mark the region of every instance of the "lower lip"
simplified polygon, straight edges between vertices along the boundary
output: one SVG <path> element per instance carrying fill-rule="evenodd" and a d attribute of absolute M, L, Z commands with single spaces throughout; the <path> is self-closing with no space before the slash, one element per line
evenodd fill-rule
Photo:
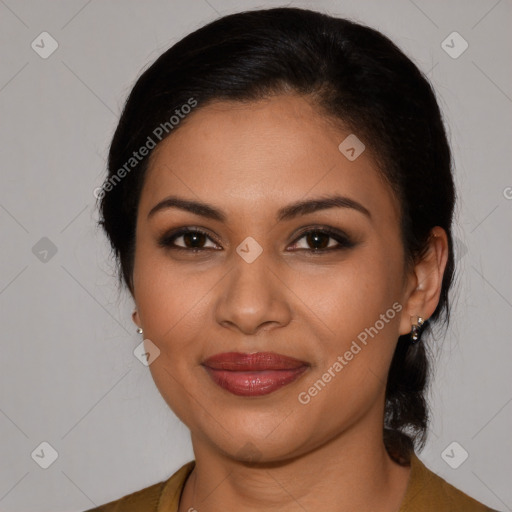
<path fill-rule="evenodd" d="M 205 366 L 205 368 L 212 379 L 219 386 L 235 395 L 242 396 L 260 396 L 269 394 L 291 383 L 297 379 L 307 370 L 308 366 L 303 366 L 295 369 L 254 371 L 236 371 L 218 370 Z"/>

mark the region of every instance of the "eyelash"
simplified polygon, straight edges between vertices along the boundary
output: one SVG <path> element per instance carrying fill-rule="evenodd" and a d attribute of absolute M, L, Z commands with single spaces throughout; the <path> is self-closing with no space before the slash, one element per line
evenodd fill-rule
<path fill-rule="evenodd" d="M 339 245 L 338 246 L 321 249 L 296 249 L 293 251 L 306 251 L 313 255 L 318 254 L 328 253 L 339 250 L 352 248 L 356 245 L 347 235 L 329 228 L 321 227 L 315 227 L 303 232 L 294 240 L 293 245 L 309 234 L 321 234 L 326 235 L 330 238 L 334 239 Z M 181 236 L 188 234 L 199 234 L 205 236 L 218 245 L 218 243 L 206 232 L 198 228 L 182 228 L 175 232 L 164 235 L 158 241 L 159 247 L 173 250 L 196 253 L 211 250 L 219 250 L 210 248 L 187 248 L 174 245 L 175 240 Z"/>

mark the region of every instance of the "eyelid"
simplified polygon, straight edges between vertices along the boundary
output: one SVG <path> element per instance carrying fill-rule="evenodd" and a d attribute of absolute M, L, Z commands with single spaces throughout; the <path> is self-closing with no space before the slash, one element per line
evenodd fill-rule
<path fill-rule="evenodd" d="M 293 246 L 306 235 L 312 232 L 317 233 L 321 233 L 331 238 L 337 242 L 337 246 L 324 249 L 299 249 L 299 251 L 308 252 L 312 254 L 317 253 L 327 253 L 336 250 L 345 248 L 347 249 L 355 246 L 356 242 L 342 229 L 319 225 L 310 225 L 300 230 L 300 231 L 295 237 L 292 243 Z"/>
<path fill-rule="evenodd" d="M 184 235 L 191 233 L 196 233 L 204 235 L 217 245 L 221 245 L 218 240 L 205 229 L 193 225 L 191 226 L 185 226 L 169 231 L 158 237 L 158 245 L 166 249 L 190 251 L 219 250 L 210 248 L 203 249 L 199 248 L 189 248 L 173 245 L 169 242 L 175 242 L 176 239 Z"/>

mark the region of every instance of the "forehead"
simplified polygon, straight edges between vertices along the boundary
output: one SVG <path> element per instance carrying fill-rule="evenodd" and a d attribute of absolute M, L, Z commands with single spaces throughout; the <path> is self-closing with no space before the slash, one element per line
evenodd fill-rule
<path fill-rule="evenodd" d="M 141 200 L 140 208 L 147 211 L 167 194 L 179 194 L 191 199 L 207 199 L 229 213 L 257 212 L 261 215 L 273 208 L 277 209 L 286 203 L 324 194 L 340 193 L 389 215 L 397 215 L 394 197 L 379 171 L 368 147 L 354 160 L 349 160 L 338 147 L 349 136 L 355 136 L 347 129 L 336 125 L 310 101 L 298 95 L 277 95 L 267 99 L 251 102 L 216 101 L 191 113 L 176 130 L 156 147 L 151 156 Z"/>

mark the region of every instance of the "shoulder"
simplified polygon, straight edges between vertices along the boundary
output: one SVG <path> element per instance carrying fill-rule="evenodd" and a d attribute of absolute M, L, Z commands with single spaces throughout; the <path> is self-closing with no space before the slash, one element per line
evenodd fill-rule
<path fill-rule="evenodd" d="M 409 483 L 402 505 L 399 512 L 429 512 L 433 510 L 437 512 L 453 512 L 457 511 L 472 512 L 497 512 L 476 500 L 450 484 L 425 466 L 421 461 L 414 453 L 411 458 L 411 471 Z"/>
<path fill-rule="evenodd" d="M 177 510 L 178 501 L 186 479 L 195 465 L 195 461 L 190 461 L 177 470 L 173 475 L 166 480 L 152 485 L 95 508 L 89 509 L 84 512 L 158 512 L 163 509 L 167 512 L 172 512 L 172 506 Z M 165 505 L 165 509 L 161 507 Z"/>

